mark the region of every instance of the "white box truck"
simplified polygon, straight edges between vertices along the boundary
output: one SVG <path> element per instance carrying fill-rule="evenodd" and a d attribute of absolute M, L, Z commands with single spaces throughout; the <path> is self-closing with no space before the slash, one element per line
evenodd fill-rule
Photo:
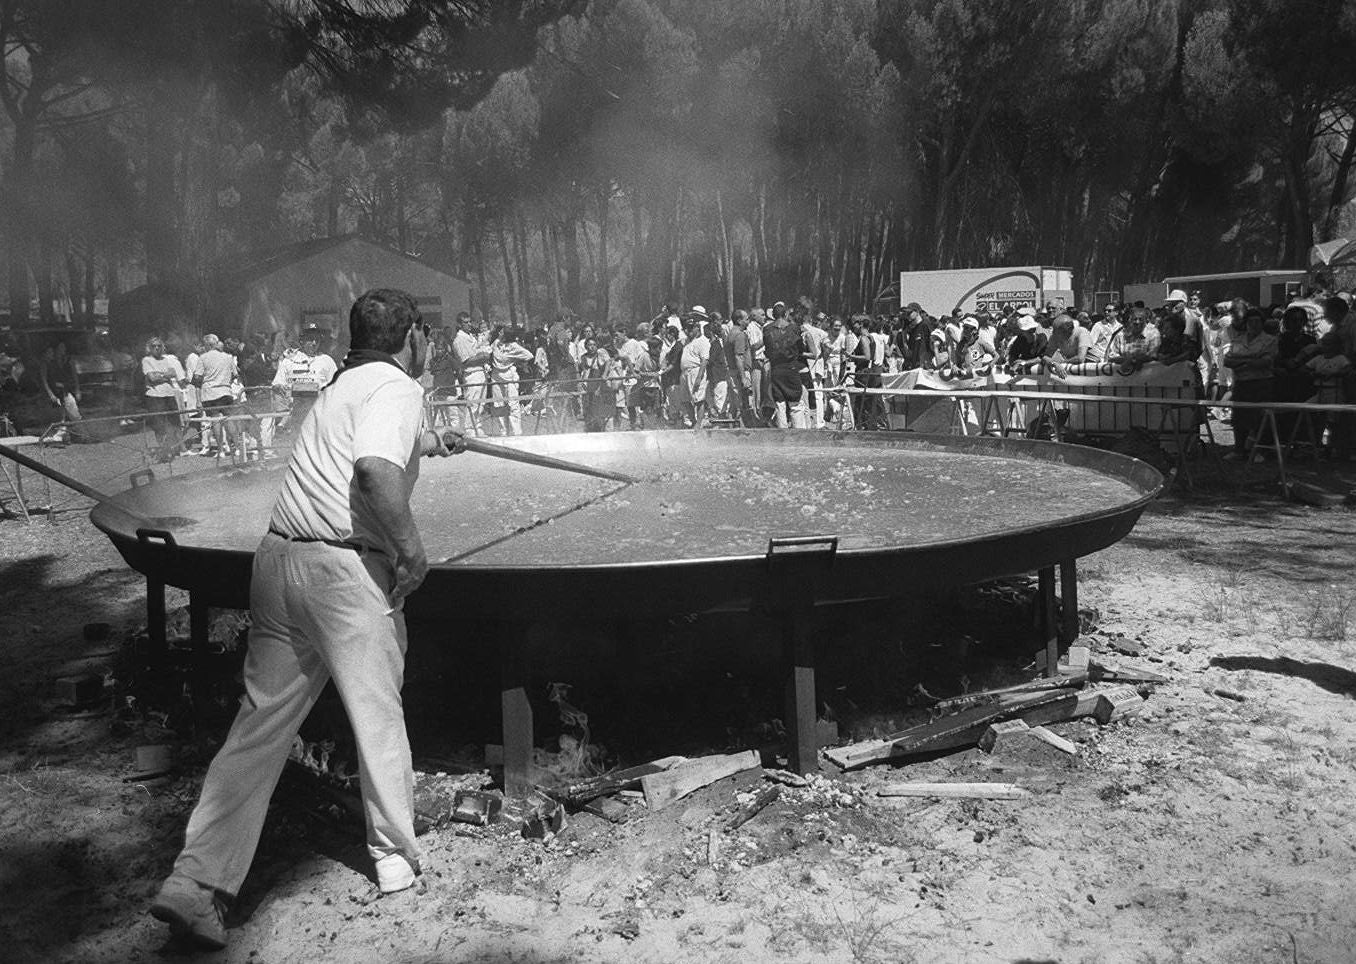
<path fill-rule="evenodd" d="M 1175 288 L 1187 292 L 1200 291 L 1202 304 L 1212 304 L 1242 298 L 1251 304 L 1263 307 L 1288 304 L 1303 295 L 1309 279 L 1305 270 L 1271 269 L 1243 272 L 1187 275 L 1165 278 L 1162 282 L 1128 285 L 1123 288 L 1123 302 L 1129 306 L 1142 301 L 1147 308 L 1162 307 L 1167 294 Z"/>
<path fill-rule="evenodd" d="M 1074 305 L 1073 277 L 1071 269 L 1034 266 L 900 272 L 900 307 L 916 303 L 931 315 L 946 316 L 958 309 L 963 315 L 986 311 L 996 314 L 1026 306 L 1067 308 Z"/>

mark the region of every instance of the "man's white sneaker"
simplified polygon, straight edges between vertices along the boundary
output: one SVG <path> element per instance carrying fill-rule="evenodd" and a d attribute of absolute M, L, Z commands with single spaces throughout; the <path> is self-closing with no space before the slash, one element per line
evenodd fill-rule
<path fill-rule="evenodd" d="M 386 854 L 376 861 L 378 887 L 383 894 L 393 893 L 407 889 L 414 884 L 417 872 L 408 860 L 400 853 Z"/>
<path fill-rule="evenodd" d="M 222 902 L 214 890 L 179 874 L 172 874 L 162 885 L 150 908 L 151 916 L 168 924 L 173 935 L 196 946 L 209 949 L 223 949 L 227 943 Z"/>

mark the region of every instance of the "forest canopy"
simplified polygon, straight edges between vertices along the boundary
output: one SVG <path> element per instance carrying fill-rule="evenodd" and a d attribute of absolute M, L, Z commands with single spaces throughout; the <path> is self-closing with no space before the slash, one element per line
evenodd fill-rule
<path fill-rule="evenodd" d="M 1067 265 L 1085 293 L 1189 271 L 1302 267 L 1312 243 L 1355 231 L 1356 5 L 1340 0 L 274 0 L 0 0 L 4 74 L 0 81 L 0 234 L 12 320 L 21 320 L 33 299 L 44 317 L 63 293 L 87 319 L 95 299 L 152 280 L 207 298 L 213 277 L 256 252 L 291 242 L 352 232 L 421 257 L 474 281 L 478 309 L 502 321 L 539 323 L 566 308 L 597 321 L 643 320 L 667 302 L 734 307 L 805 294 L 833 310 L 867 309 L 903 270 L 1001 264 Z"/>

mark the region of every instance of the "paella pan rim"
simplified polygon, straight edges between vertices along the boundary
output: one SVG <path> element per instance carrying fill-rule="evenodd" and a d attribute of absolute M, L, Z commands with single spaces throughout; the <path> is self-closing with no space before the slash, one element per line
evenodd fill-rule
<path fill-rule="evenodd" d="M 1004 438 L 920 435 L 906 432 L 863 432 L 839 433 L 809 430 L 716 429 L 703 431 L 600 433 L 498 439 L 494 442 L 587 461 L 588 452 L 607 453 L 621 439 L 634 448 L 649 445 L 662 451 L 666 441 L 687 446 L 706 436 L 725 442 L 746 438 L 751 444 L 812 445 L 817 448 L 901 448 L 1023 458 L 1087 468 L 1112 476 L 1138 492 L 1137 498 L 1037 524 L 983 532 L 968 537 L 897 545 L 842 548 L 834 555 L 844 568 L 863 574 L 877 566 L 922 571 L 921 561 L 934 557 L 958 569 L 966 559 L 976 562 L 977 580 L 1019 572 L 1092 553 L 1123 537 L 1165 484 L 1161 475 L 1147 463 L 1119 454 L 1063 443 Z M 252 551 L 186 543 L 170 545 L 142 540 L 132 518 L 115 502 L 95 507 L 90 518 L 111 539 L 130 566 L 168 584 L 192 590 L 206 590 L 221 605 L 236 603 L 246 594 Z M 544 576 L 577 586 L 606 577 L 634 578 L 667 573 L 691 585 L 699 572 L 739 574 L 744 583 L 766 568 L 766 553 L 744 553 L 690 558 L 548 564 L 478 564 L 473 558 L 450 565 L 433 563 L 429 582 L 498 589 L 497 583 L 518 587 L 520 579 L 542 584 Z M 211 469 L 173 477 L 169 484 L 192 484 L 195 479 L 259 473 L 256 467 L 231 472 Z M 990 557 L 1001 549 L 1012 550 L 1012 566 Z M 957 583 L 975 581 L 962 572 L 946 572 L 946 579 Z"/>

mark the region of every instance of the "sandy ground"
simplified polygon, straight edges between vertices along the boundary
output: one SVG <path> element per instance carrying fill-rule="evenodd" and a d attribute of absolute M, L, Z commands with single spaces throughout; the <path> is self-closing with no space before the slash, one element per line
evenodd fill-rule
<path fill-rule="evenodd" d="M 1138 716 L 1104 727 L 1082 720 L 1051 727 L 1079 744 L 1078 756 L 956 753 L 928 762 L 827 775 L 783 797 L 737 832 L 713 835 L 737 805 L 733 789 L 717 786 L 618 826 L 580 813 L 549 843 L 522 839 L 511 826 L 437 828 L 423 838 L 430 857 L 421 890 L 365 904 L 369 873 L 359 830 L 317 818 L 315 808 L 279 799 L 231 925 L 226 961 L 794 961 L 1348 962 L 1356 945 L 1355 727 L 1356 663 L 1348 638 L 1356 592 L 1356 514 L 1288 504 L 1250 491 L 1160 499 L 1123 543 L 1082 561 L 1081 604 L 1097 613 L 1094 656 L 1166 675 Z M 145 910 L 173 855 L 219 730 L 170 733 L 176 711 L 61 710 L 55 679 L 88 670 L 117 676 L 121 641 L 143 621 L 141 585 L 72 500 L 51 524 L 0 520 L 0 942 L 8 961 L 132 961 L 184 956 Z M 1007 780 L 1034 791 L 1018 801 L 899 801 L 875 795 L 886 784 L 912 780 Z M 91 481 L 117 479 L 127 454 L 104 444 L 65 449 L 61 467 Z M 170 779 L 126 783 L 138 744 L 174 742 L 181 767 Z M 86 641 L 81 627 L 96 620 L 113 624 L 109 640 Z M 977 681 L 994 668 L 971 652 L 965 670 Z M 1111 652 L 1123 638 L 1144 644 L 1139 658 Z M 860 718 L 854 735 L 870 736 L 870 719 Z"/>

